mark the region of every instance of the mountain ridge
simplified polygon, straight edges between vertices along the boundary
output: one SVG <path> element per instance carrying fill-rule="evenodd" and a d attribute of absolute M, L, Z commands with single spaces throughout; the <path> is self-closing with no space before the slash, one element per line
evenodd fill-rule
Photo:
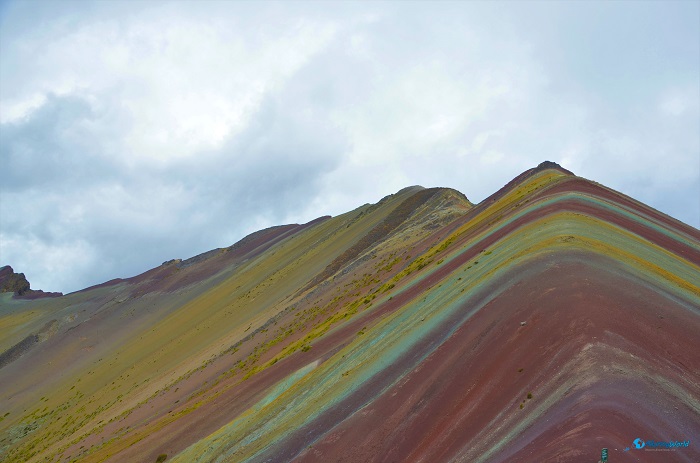
<path fill-rule="evenodd" d="M 288 230 L 297 227 L 305 227 L 327 219 L 332 216 L 321 216 L 303 225 L 295 224 L 276 225 L 248 234 L 227 248 L 216 248 L 185 259 L 174 258 L 164 262 L 161 266 L 152 268 L 132 277 L 119 277 L 80 289 L 74 292 L 80 292 L 99 287 L 107 286 L 124 282 L 133 282 L 156 270 L 166 266 L 173 265 L 180 269 L 202 261 L 221 253 L 231 251 L 243 246 L 259 237 L 268 233 L 283 229 Z M 23 286 L 16 291 L 9 291 L 9 287 L 0 286 L 0 292 L 14 292 L 16 296 L 29 297 L 30 293 L 34 298 L 43 297 L 53 297 L 64 294 L 60 292 L 45 292 L 41 290 L 31 290 L 25 295 L 30 286 L 23 273 L 15 274 L 10 265 L 0 268 L 0 284 L 11 279 L 17 278 L 24 281 Z M 545 169 L 556 169 L 573 176 L 573 173 L 565 169 L 555 162 L 544 161 L 536 167 L 526 171 L 501 189 L 507 188 L 510 184 L 535 172 Z M 378 205 L 389 198 L 409 192 L 418 192 L 427 188 L 417 185 L 413 185 L 402 189 L 379 200 L 374 206 Z M 464 194 L 454 189 L 443 187 L 433 187 L 428 189 L 432 191 L 443 190 L 448 190 L 455 193 L 472 206 L 477 206 L 486 202 L 499 192 L 488 197 L 478 204 L 473 205 Z"/>
<path fill-rule="evenodd" d="M 700 232 L 618 192 L 579 177 L 555 163 L 546 162 L 524 172 L 476 206 L 455 189 L 411 187 L 338 216 L 258 231 L 228 248 L 209 251 L 189 259 L 169 261 L 138 276 L 55 298 L 30 301 L 0 299 L 0 352 L 8 360 L 0 368 L 0 397 L 8 409 L 0 424 L 0 456 L 9 461 L 40 461 L 45 457 L 70 461 L 154 461 L 163 453 L 171 461 L 489 461 L 594 461 L 605 446 L 616 460 L 655 461 L 656 453 L 624 449 L 636 438 L 679 440 L 700 433 L 700 356 L 694 348 L 700 340 Z M 674 450 L 676 461 L 696 461 L 700 456 L 697 446 Z"/>

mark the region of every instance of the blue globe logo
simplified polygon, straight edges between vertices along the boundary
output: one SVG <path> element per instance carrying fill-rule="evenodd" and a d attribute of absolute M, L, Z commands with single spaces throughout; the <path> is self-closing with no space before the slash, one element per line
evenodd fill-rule
<path fill-rule="evenodd" d="M 633 443 L 637 449 L 641 449 L 645 446 L 645 442 L 640 438 L 638 438 L 634 440 Z"/>

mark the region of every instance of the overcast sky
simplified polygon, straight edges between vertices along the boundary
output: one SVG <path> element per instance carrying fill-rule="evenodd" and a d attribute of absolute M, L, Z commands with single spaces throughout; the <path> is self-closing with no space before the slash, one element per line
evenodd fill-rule
<path fill-rule="evenodd" d="M 693 226 L 700 228 L 700 2 L 563 2 L 339 3 L 75 1 L 0 2 L 0 265 L 9 264 L 26 274 L 34 289 L 70 292 L 117 277 L 133 276 L 173 258 L 186 258 L 211 249 L 228 246 L 252 231 L 277 224 L 306 222 L 324 214 L 337 215 L 411 185 L 454 187 L 478 203 L 521 172 L 545 160 L 555 161 L 577 174 L 619 190 Z"/>

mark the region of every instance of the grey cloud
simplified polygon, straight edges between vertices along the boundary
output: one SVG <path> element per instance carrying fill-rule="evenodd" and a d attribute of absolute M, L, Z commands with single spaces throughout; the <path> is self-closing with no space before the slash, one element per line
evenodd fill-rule
<path fill-rule="evenodd" d="M 411 184 L 455 187 L 477 202 L 522 171 L 546 159 L 557 161 L 576 173 L 616 188 L 696 226 L 700 225 L 700 186 L 698 93 L 682 91 L 693 78 L 697 83 L 697 25 L 681 21 L 676 31 L 662 26 L 663 38 L 657 41 L 639 35 L 656 24 L 646 11 L 641 26 L 631 21 L 635 11 L 622 5 L 608 10 L 603 20 L 577 15 L 584 6 L 499 4 L 449 3 L 430 4 L 344 4 L 340 10 L 319 8 L 317 4 L 267 4 L 263 7 L 229 2 L 211 4 L 215 14 L 187 4 L 155 4 L 155 10 L 138 10 L 142 17 L 191 18 L 203 32 L 212 21 L 265 25 L 265 33 L 251 37 L 253 26 L 196 42 L 206 57 L 195 73 L 159 55 L 111 52 L 110 59 L 130 56 L 129 76 L 112 75 L 113 67 L 101 66 L 93 86 L 48 98 L 44 105 L 24 118 L 2 125 L 0 136 L 0 230 L 1 260 L 9 262 L 44 289 L 69 291 L 112 278 L 134 275 L 174 257 L 183 258 L 234 242 L 246 233 L 270 225 L 340 213 Z M 11 45 L 16 37 L 3 18 L 1 95 L 45 93 L 39 65 L 28 62 L 13 73 L 8 65 L 24 57 Z M 169 157 L 167 150 L 186 138 L 172 137 L 160 152 L 155 130 L 177 135 L 180 126 L 196 131 L 244 106 L 246 111 L 234 124 L 237 131 L 213 148 L 206 141 Z M 587 49 L 587 38 L 598 30 L 598 44 L 627 33 L 619 47 Z M 88 15 L 74 14 L 81 27 L 108 16 L 97 4 Z M 665 90 L 683 89 L 664 114 L 656 110 Z M 23 27 L 23 37 L 35 38 L 32 50 L 42 51 L 44 40 L 56 43 L 50 31 L 40 38 Z M 107 9 L 128 27 L 132 12 L 115 3 Z M 673 23 L 684 10 L 677 5 L 659 18 Z M 275 54 L 291 52 L 293 64 L 278 67 Z M 177 97 L 188 103 L 175 114 L 164 114 Z M 97 36 L 99 47 L 86 49 L 98 57 L 109 40 Z M 651 60 L 613 60 L 623 51 Z M 329 26 L 322 41 L 313 43 L 316 27 Z M 178 123 L 190 111 L 199 112 L 191 125 Z M 653 42 L 661 53 L 648 55 L 642 48 Z M 298 22 L 310 18 L 304 33 L 296 35 Z M 137 61 L 144 57 L 156 59 L 164 68 Z M 181 81 L 158 87 L 172 73 Z M 148 40 L 166 40 L 139 28 Z M 62 54 L 57 52 L 50 66 L 60 66 Z M 75 73 L 70 60 L 61 75 Z M 576 38 L 562 33 L 576 29 Z M 612 35 L 611 24 L 622 28 Z M 231 48 L 241 53 L 218 53 Z"/>
<path fill-rule="evenodd" d="M 168 176 L 178 179 L 187 188 L 206 200 L 209 207 L 214 205 L 233 214 L 238 221 L 257 216 L 275 223 L 290 215 L 290 211 L 297 210 L 317 194 L 319 178 L 336 167 L 347 151 L 345 136 L 322 118 L 323 114 L 311 114 L 313 109 L 300 107 L 285 101 L 285 96 L 270 95 L 263 103 L 244 132 L 234 137 L 217 150 L 202 153 L 195 158 L 171 165 L 168 169 Z M 281 93 L 292 91 L 288 86 Z"/>
<path fill-rule="evenodd" d="M 139 164 L 130 169 L 104 152 L 105 138 L 97 140 L 100 125 L 88 123 L 95 115 L 88 104 L 75 97 L 54 97 L 23 121 L 12 123 L 2 143 L 3 163 L 8 166 L 3 175 L 3 199 L 0 205 L 4 239 L 2 257 L 29 275 L 42 272 L 38 262 L 29 262 L 26 257 L 39 254 L 38 249 L 72 249 L 78 241 L 91 250 L 90 263 L 79 269 L 70 259 L 62 263 L 71 277 L 46 276 L 36 284 L 46 283 L 45 289 L 75 290 L 113 278 L 134 275 L 174 257 L 188 257 L 218 246 L 228 246 L 255 227 L 279 224 L 319 193 L 319 177 L 337 166 L 346 149 L 344 137 L 310 108 L 301 109 L 285 102 L 282 93 L 269 95 L 243 132 L 229 139 L 220 149 L 197 153 L 162 166 L 155 164 Z M 9 237 L 21 237 L 8 247 Z"/>
<path fill-rule="evenodd" d="M 1 190 L 16 191 L 27 188 L 41 188 L 48 191 L 68 184 L 72 188 L 93 184 L 115 176 L 116 164 L 103 149 L 117 140 L 111 128 L 115 121 L 108 119 L 106 115 L 97 111 L 84 99 L 74 95 L 59 96 L 48 94 L 44 104 L 21 119 L 5 123 L 0 126 L 0 163 L 4 166 L 0 171 Z"/>

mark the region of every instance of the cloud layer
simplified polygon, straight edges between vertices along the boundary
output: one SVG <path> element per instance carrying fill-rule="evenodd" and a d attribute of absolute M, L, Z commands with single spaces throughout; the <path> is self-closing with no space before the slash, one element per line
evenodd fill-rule
<path fill-rule="evenodd" d="M 0 260 L 26 273 L 34 288 L 69 292 L 113 278 L 131 276 L 168 260 L 231 244 L 247 233 L 274 224 L 308 221 L 321 215 L 341 213 L 409 185 L 451 186 L 477 202 L 519 173 L 549 158 L 579 174 L 613 187 L 694 226 L 700 226 L 700 38 L 697 3 L 547 4 L 532 3 L 358 4 L 219 3 L 97 2 L 86 9 L 83 2 L 6 3 L 0 11 Z"/>

